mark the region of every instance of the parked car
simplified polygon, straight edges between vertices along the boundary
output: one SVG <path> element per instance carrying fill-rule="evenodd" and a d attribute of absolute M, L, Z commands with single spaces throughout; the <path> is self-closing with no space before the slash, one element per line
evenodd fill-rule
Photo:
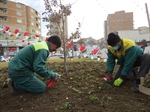
<path fill-rule="evenodd" d="M 60 56 L 59 57 L 59 58 L 64 59 L 64 55 Z M 73 56 L 68 56 L 65 58 L 73 58 Z"/>
<path fill-rule="evenodd" d="M 8 61 L 4 56 L 0 56 L 0 62 L 8 62 Z"/>
<path fill-rule="evenodd" d="M 56 53 L 52 56 L 59 56 L 57 57 L 63 56 L 63 54 L 57 53 Z"/>

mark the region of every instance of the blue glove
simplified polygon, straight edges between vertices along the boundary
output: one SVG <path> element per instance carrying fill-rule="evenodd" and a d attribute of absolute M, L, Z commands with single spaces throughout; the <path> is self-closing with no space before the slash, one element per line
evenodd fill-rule
<path fill-rule="evenodd" d="M 123 79 L 119 78 L 115 80 L 113 84 L 116 86 L 120 86 L 123 81 Z"/>

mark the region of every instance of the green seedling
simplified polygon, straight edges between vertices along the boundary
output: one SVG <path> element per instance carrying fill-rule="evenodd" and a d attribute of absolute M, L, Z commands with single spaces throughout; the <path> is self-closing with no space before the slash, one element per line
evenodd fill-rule
<path fill-rule="evenodd" d="M 62 106 L 59 106 L 59 109 L 62 110 L 66 110 L 71 108 L 71 104 L 69 102 L 65 102 Z"/>
<path fill-rule="evenodd" d="M 109 100 L 113 100 L 111 99 L 113 98 L 108 96 L 107 99 Z"/>
<path fill-rule="evenodd" d="M 95 103 L 99 101 L 99 98 L 95 95 L 90 95 L 90 97 L 89 97 L 92 102 Z"/>
<path fill-rule="evenodd" d="M 82 93 L 82 92 L 76 89 L 77 88 L 72 88 L 74 91 L 80 94 Z"/>
<path fill-rule="evenodd" d="M 65 82 L 63 83 L 66 85 L 69 83 Z"/>
<path fill-rule="evenodd" d="M 81 80 L 81 77 L 79 76 L 75 76 L 75 78 Z"/>

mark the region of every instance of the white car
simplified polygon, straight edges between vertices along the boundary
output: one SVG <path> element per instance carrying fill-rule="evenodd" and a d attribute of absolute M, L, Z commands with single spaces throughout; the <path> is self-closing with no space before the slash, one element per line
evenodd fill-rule
<path fill-rule="evenodd" d="M 3 57 L 5 56 L 0 56 L 0 62 L 8 62 L 8 60 Z"/>

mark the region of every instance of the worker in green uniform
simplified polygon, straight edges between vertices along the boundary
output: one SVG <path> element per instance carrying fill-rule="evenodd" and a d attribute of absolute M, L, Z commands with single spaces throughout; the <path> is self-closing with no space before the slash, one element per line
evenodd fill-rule
<path fill-rule="evenodd" d="M 60 37 L 56 36 L 52 36 L 47 39 L 47 40 L 40 42 L 35 43 L 25 47 L 19 51 L 9 63 L 8 66 L 8 73 L 11 80 L 7 81 L 9 87 L 10 85 L 13 89 L 18 90 L 22 90 L 34 93 L 41 93 L 45 92 L 46 88 L 46 84 L 37 77 L 36 74 L 37 74 L 46 79 L 52 79 L 57 80 L 58 74 L 49 69 L 45 66 L 47 58 L 48 58 L 49 54 L 49 53 L 54 51 L 61 46 L 61 42 Z"/>
<path fill-rule="evenodd" d="M 142 48 L 141 48 L 137 45 L 132 40 L 123 38 L 121 39 L 118 35 L 114 33 L 110 33 L 108 36 L 107 42 L 109 46 L 108 47 L 108 51 L 107 68 L 107 76 L 103 78 L 103 79 L 109 83 L 113 83 L 116 86 L 120 86 L 123 82 L 127 78 L 129 77 L 129 73 L 133 71 L 132 70 L 136 67 L 139 67 L 139 70 L 135 77 L 135 80 L 132 87 L 131 88 L 132 91 L 137 92 L 139 91 L 140 78 L 145 76 L 149 71 L 150 67 L 150 54 L 148 53 L 144 53 Z M 117 64 L 120 65 L 118 70 L 114 77 L 112 76 L 114 69 L 117 60 Z"/>

